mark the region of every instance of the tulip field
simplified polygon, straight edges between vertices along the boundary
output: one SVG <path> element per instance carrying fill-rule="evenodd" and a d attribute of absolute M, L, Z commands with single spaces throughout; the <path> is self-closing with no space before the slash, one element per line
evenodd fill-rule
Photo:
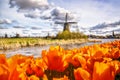
<path fill-rule="evenodd" d="M 116 41 L 100 44 L 95 44 L 90 46 L 86 46 L 78 48 L 67 50 L 66 50 L 59 46 L 52 46 L 48 49 L 50 50 L 44 50 L 40 53 L 41 57 L 35 58 L 33 57 L 35 56 L 28 56 L 20 55 L 20 54 L 12 56 L 8 58 L 7 59 L 5 54 L 0 54 L 0 80 L 120 80 L 120 40 L 114 40 Z"/>

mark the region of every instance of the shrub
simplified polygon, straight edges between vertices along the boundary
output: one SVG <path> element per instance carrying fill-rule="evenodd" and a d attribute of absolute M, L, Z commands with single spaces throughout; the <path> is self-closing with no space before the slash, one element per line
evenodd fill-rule
<path fill-rule="evenodd" d="M 62 31 L 64 32 L 59 32 L 56 37 L 58 39 L 76 39 L 85 38 L 86 40 L 87 36 L 82 33 L 78 32 L 74 32 L 66 31 Z"/>

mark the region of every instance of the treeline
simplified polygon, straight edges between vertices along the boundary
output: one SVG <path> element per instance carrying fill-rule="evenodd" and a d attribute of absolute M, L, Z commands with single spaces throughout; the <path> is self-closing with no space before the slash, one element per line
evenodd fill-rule
<path fill-rule="evenodd" d="M 80 32 L 72 32 L 65 30 L 67 31 L 60 32 L 55 36 L 50 36 L 48 33 L 48 35 L 44 37 L 39 37 L 41 36 L 37 37 L 36 38 L 52 39 L 66 39 L 64 40 L 69 39 L 81 39 L 82 38 L 87 39 L 88 38 L 87 35 L 84 34 Z M 23 37 L 19 35 L 21 34 L 16 33 L 16 35 L 11 37 L 12 36 L 8 36 L 8 34 L 5 34 L 5 36 L 1 38 L 33 38 L 30 36 Z"/>

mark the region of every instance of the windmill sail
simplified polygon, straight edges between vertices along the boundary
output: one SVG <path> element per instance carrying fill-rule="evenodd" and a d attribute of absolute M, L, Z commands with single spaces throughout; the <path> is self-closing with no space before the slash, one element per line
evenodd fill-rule
<path fill-rule="evenodd" d="M 66 13 L 65 20 L 66 24 L 67 23 L 68 15 L 68 13 Z"/>
<path fill-rule="evenodd" d="M 77 22 L 68 22 L 68 13 L 66 13 L 65 18 L 65 22 L 57 22 L 56 20 L 55 24 L 64 24 L 64 25 L 63 31 L 67 31 L 65 30 L 69 31 L 69 28 L 70 24 L 77 24 Z"/>
<path fill-rule="evenodd" d="M 57 22 L 56 20 L 55 24 L 64 24 L 66 22 Z"/>
<path fill-rule="evenodd" d="M 70 24 L 77 24 L 77 22 L 67 22 Z"/>

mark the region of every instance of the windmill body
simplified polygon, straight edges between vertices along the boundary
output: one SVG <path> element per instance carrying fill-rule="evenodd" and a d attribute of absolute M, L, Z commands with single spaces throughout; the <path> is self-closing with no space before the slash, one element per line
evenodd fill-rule
<path fill-rule="evenodd" d="M 68 13 L 66 13 L 65 18 L 65 22 L 55 22 L 55 24 L 64 24 L 63 32 L 64 31 L 70 31 L 69 27 L 70 29 L 70 24 L 77 24 L 77 22 L 68 22 Z"/>

